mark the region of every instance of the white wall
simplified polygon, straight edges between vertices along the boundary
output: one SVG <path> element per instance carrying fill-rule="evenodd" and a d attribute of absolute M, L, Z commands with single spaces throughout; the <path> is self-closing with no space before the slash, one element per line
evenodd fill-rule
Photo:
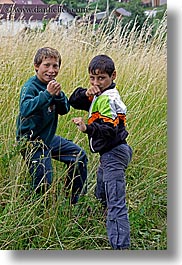
<path fill-rule="evenodd" d="M 26 21 L 13 21 L 3 20 L 5 21 L 0 21 L 0 36 L 12 36 L 16 34 L 22 30 L 26 27 L 28 27 L 32 29 L 39 28 L 41 29 L 43 24 L 42 23 L 41 21 L 32 21 L 29 23 L 24 22 Z"/>
<path fill-rule="evenodd" d="M 61 12 L 59 18 L 60 23 L 63 25 L 68 25 L 70 22 L 74 20 L 74 17 L 70 14 L 66 12 Z"/>

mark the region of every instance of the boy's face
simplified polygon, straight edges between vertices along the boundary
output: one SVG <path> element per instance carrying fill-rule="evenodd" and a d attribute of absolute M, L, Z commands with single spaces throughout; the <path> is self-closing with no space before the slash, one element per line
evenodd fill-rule
<path fill-rule="evenodd" d="M 103 73 L 98 70 L 95 71 L 96 74 L 92 74 L 91 72 L 89 73 L 90 79 L 90 84 L 93 86 L 95 86 L 99 88 L 101 92 L 103 91 L 111 85 L 113 81 L 116 77 L 116 71 L 113 72 L 111 76 L 110 77 L 107 73 Z"/>
<path fill-rule="evenodd" d="M 54 58 L 46 58 L 44 59 L 43 59 L 40 65 L 36 65 L 35 63 L 34 67 L 36 71 L 38 79 L 44 83 L 48 84 L 51 80 L 55 79 L 55 78 L 58 74 L 60 67 L 59 68 L 59 63 L 58 59 Z"/>

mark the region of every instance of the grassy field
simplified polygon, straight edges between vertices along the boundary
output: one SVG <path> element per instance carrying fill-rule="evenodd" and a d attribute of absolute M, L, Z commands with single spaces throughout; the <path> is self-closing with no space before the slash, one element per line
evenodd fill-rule
<path fill-rule="evenodd" d="M 101 53 L 107 54 L 114 59 L 117 71 L 117 85 L 123 100 L 127 106 L 127 128 L 129 132 L 128 142 L 133 148 L 133 159 L 127 170 L 127 201 L 131 226 L 131 250 L 167 250 L 167 87 L 166 17 L 163 19 L 155 36 L 148 41 L 152 28 L 144 28 L 139 37 L 134 29 L 128 36 L 125 29 L 122 30 L 120 24 L 116 24 L 113 32 L 109 33 L 110 25 L 102 26 L 95 32 L 92 26 L 82 27 L 73 26 L 69 29 L 62 29 L 51 31 L 48 26 L 44 32 L 21 33 L 14 36 L 1 36 L 0 57 L 1 62 L 0 81 L 0 214 L 0 249 L 7 250 L 28 250 L 32 249 L 55 250 L 78 250 L 82 249 L 107 250 L 111 249 L 108 243 L 105 226 L 105 219 L 102 213 L 101 208 L 94 196 L 94 191 L 96 179 L 96 174 L 99 158 L 97 154 L 91 154 L 88 147 L 87 137 L 76 130 L 74 125 L 71 121 L 72 117 L 81 115 L 87 118 L 87 113 L 72 109 L 67 115 L 60 117 L 57 133 L 66 138 L 73 140 L 85 149 L 89 157 L 88 172 L 88 194 L 80 200 L 76 206 L 70 206 L 68 201 L 64 200 L 63 189 L 64 180 L 66 173 L 66 168 L 61 164 L 54 161 L 54 178 L 52 186 L 48 193 L 38 199 L 29 194 L 30 186 L 30 178 L 25 164 L 17 150 L 15 138 L 15 124 L 18 111 L 20 90 L 22 85 L 30 76 L 34 75 L 33 58 L 37 49 L 43 46 L 51 46 L 59 50 L 62 56 L 62 65 L 60 73 L 57 79 L 61 84 L 63 90 L 68 97 L 77 86 L 88 87 L 87 65 L 92 57 Z M 91 214 L 87 212 L 88 205 L 92 209 Z"/>

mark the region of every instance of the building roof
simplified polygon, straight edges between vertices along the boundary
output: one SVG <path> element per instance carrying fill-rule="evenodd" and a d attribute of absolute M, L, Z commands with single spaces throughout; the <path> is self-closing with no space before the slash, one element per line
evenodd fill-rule
<path fill-rule="evenodd" d="M 115 10 L 115 12 L 117 16 L 131 16 L 131 12 L 128 11 L 123 8 L 119 8 Z"/>
<path fill-rule="evenodd" d="M 13 0 L 0 0 L 0 4 L 13 4 L 14 3 Z"/>
<path fill-rule="evenodd" d="M 36 5 L 45 5 L 45 3 L 43 1 L 39 0 L 14 0 L 12 1 L 16 4 L 20 4 L 29 5 L 31 4 Z"/>
<path fill-rule="evenodd" d="M 24 5 L 34 4 L 38 5 L 40 4 L 45 5 L 45 3 L 41 0 L 0 0 L 0 4 L 26 4 Z"/>
<path fill-rule="evenodd" d="M 76 14 L 66 7 L 62 5 L 40 5 L 34 4 L 30 5 L 18 4 L 2 4 L 4 5 L 0 5 L 0 19 L 7 19 L 12 17 L 14 20 L 35 21 L 41 21 L 45 19 L 49 19 L 47 20 L 53 19 L 57 20 L 61 12 L 65 12 L 65 11 L 73 16 L 76 16 Z"/>

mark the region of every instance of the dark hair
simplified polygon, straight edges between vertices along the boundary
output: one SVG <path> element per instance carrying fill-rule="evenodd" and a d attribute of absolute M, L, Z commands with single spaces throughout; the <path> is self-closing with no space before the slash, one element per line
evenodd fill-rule
<path fill-rule="evenodd" d="M 109 56 L 105 55 L 101 54 L 103 55 L 98 55 L 93 58 L 90 63 L 88 67 L 88 72 L 94 74 L 96 74 L 96 70 L 98 70 L 102 73 L 107 73 L 111 78 L 111 76 L 115 69 L 115 66 L 113 61 Z"/>
<path fill-rule="evenodd" d="M 59 52 L 55 49 L 50 47 L 45 47 L 38 49 L 38 50 L 35 55 L 34 60 L 34 64 L 38 65 L 39 66 L 42 62 L 43 59 L 49 58 L 53 58 L 58 59 L 59 63 L 59 68 L 61 65 L 61 56 Z"/>

